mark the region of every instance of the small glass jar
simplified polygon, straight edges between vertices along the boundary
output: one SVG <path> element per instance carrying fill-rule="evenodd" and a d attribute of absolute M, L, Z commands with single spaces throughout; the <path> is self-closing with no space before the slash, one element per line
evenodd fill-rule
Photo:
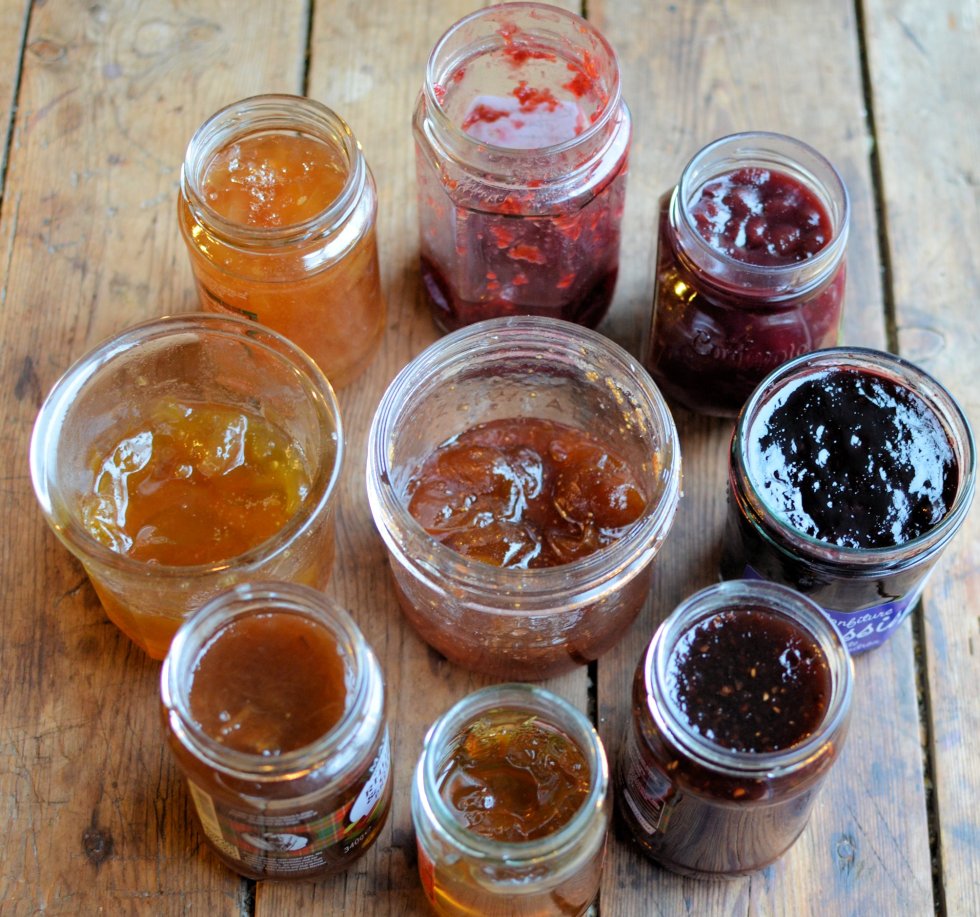
<path fill-rule="evenodd" d="M 680 493 L 680 456 L 676 428 L 660 393 L 639 362 L 607 338 L 571 323 L 529 316 L 488 320 L 442 338 L 403 368 L 381 399 L 368 439 L 367 488 L 375 523 L 386 544 L 398 599 L 409 621 L 429 644 L 458 665 L 502 678 L 543 679 L 594 660 L 614 644 L 637 615 L 649 591 L 652 561 L 671 528 Z M 631 467 L 646 500 L 644 511 L 617 541 L 589 555 L 557 566 L 529 570 L 496 566 L 467 557 L 434 539 L 410 513 L 408 491 L 412 475 L 441 444 L 479 424 L 510 418 L 553 420 L 583 431 L 615 451 Z"/>
<path fill-rule="evenodd" d="M 747 402 L 737 422 L 731 444 L 728 511 L 721 564 L 722 578 L 756 577 L 787 584 L 813 598 L 836 623 L 852 653 L 881 644 L 910 613 L 942 551 L 961 526 L 975 491 L 976 455 L 970 423 L 948 391 L 922 370 L 894 355 L 865 348 L 834 348 L 797 358 L 770 374 Z M 792 436 L 796 478 L 789 478 L 785 467 L 774 474 L 775 446 L 785 434 Z M 861 390 L 852 398 L 867 414 L 852 415 L 847 401 L 833 395 L 835 379 L 855 377 Z M 814 521 L 827 522 L 828 532 L 816 531 Z M 815 506 L 810 502 L 822 493 L 825 500 Z M 870 478 L 855 475 L 867 467 Z M 774 490 L 777 482 L 796 482 Z M 936 456 L 945 456 L 945 472 Z"/>
<path fill-rule="evenodd" d="M 633 684 L 631 721 L 617 766 L 618 811 L 644 853 L 671 871 L 702 878 L 728 878 L 758 870 L 783 855 L 803 831 L 820 786 L 837 758 L 848 727 L 854 666 L 839 634 L 814 603 L 784 586 L 761 582 L 733 581 L 712 586 L 686 599 L 659 627 L 637 667 Z M 820 677 L 822 706 L 812 717 L 812 732 L 787 747 L 757 750 L 718 741 L 692 717 L 715 706 L 711 690 L 720 670 L 743 663 L 739 653 L 753 653 L 760 644 L 766 648 L 744 658 L 746 683 L 769 666 L 788 673 L 802 658 L 814 660 L 797 682 Z M 767 693 L 755 693 L 744 713 L 728 711 L 736 731 L 751 721 L 756 705 L 774 702 Z M 678 703 L 678 684 L 703 687 L 705 699 L 687 707 Z M 693 637 L 717 640 L 718 651 L 708 663 L 707 647 L 691 646 Z M 725 628 L 739 650 L 725 648 Z M 726 683 L 716 693 L 732 695 L 733 687 Z M 719 733 L 726 725 L 723 714 L 716 722 Z M 771 640 L 762 635 L 765 627 L 775 630 Z M 679 680 L 679 663 L 687 680 Z"/>
<path fill-rule="evenodd" d="M 224 864 L 240 874 L 258 879 L 295 879 L 344 870 L 373 844 L 386 820 L 391 802 L 390 749 L 382 674 L 376 658 L 348 613 L 315 589 L 287 584 L 246 584 L 219 595 L 188 620 L 176 635 L 161 671 L 162 716 L 168 742 L 183 773 L 207 842 Z M 329 706 L 331 714 L 322 733 L 316 717 Z"/>
<path fill-rule="evenodd" d="M 352 131 L 340 116 L 316 101 L 289 95 L 262 95 L 238 101 L 214 114 L 193 135 L 185 153 L 178 199 L 178 223 L 187 246 L 201 304 L 206 311 L 243 316 L 270 327 L 297 343 L 314 359 L 336 388 L 346 385 L 365 369 L 380 343 L 387 311 L 381 289 L 376 239 L 377 194 L 374 180 Z"/>
<path fill-rule="evenodd" d="M 612 47 L 589 22 L 565 10 L 544 4 L 520 2 L 487 7 L 465 17 L 450 28 L 431 52 L 414 118 L 417 165 L 422 279 L 436 324 L 445 331 L 497 316 L 540 314 L 596 327 L 610 306 L 617 276 L 631 126 L 629 111 L 622 100 L 618 64 Z"/>
<path fill-rule="evenodd" d="M 764 375 L 791 358 L 838 343 L 845 284 L 845 251 L 849 229 L 849 197 L 838 171 L 820 153 L 798 140 L 774 133 L 748 132 L 720 138 L 699 151 L 684 168 L 677 186 L 661 199 L 655 293 L 644 363 L 669 399 L 693 411 L 733 417 Z M 741 227 L 741 234 L 726 238 L 723 229 Z"/>
<path fill-rule="evenodd" d="M 601 740 L 585 716 L 568 702 L 548 691 L 527 684 L 504 684 L 485 688 L 462 699 L 430 727 L 416 770 L 412 796 L 412 813 L 418 849 L 420 877 L 426 894 L 436 913 L 445 917 L 505 913 L 512 917 L 561 917 L 584 914 L 598 892 L 611 808 L 608 794 L 608 766 Z M 580 778 L 584 797 L 578 809 L 552 832 L 527 841 L 496 840 L 468 826 L 445 795 L 454 756 L 468 739 L 477 765 L 493 769 L 494 759 L 480 757 L 493 743 L 480 744 L 473 738 L 507 729 L 519 730 L 522 723 L 541 725 L 558 743 L 573 743 L 588 770 Z M 514 752 L 522 763 L 525 783 L 534 778 L 534 758 L 544 762 L 546 753 L 535 751 L 533 757 Z M 487 797 L 487 814 L 491 819 L 496 798 Z M 526 818 L 534 806 L 518 813 Z M 546 752 L 561 758 L 561 744 L 556 752 Z M 539 789 L 545 797 L 554 791 Z"/>
<path fill-rule="evenodd" d="M 153 658 L 162 659 L 183 619 L 217 593 L 236 583 L 271 578 L 324 588 L 332 571 L 335 549 L 334 507 L 343 459 L 344 437 L 337 400 L 326 378 L 309 357 L 285 338 L 244 319 L 192 313 L 155 320 L 124 330 L 80 359 L 57 381 L 38 413 L 30 446 L 31 474 L 37 499 L 51 528 L 86 570 L 110 620 Z M 134 556 L 120 533 L 106 539 L 105 498 L 100 482 L 112 486 L 112 516 L 134 512 L 138 501 L 160 501 L 155 492 L 175 495 L 161 511 L 175 531 L 196 532 L 218 528 L 242 503 L 272 498 L 267 487 L 242 483 L 209 493 L 202 480 L 224 465 L 241 473 L 251 465 L 236 448 L 255 422 L 279 438 L 278 451 L 251 460 L 264 468 L 266 481 L 301 465 L 304 479 L 297 505 L 284 511 L 283 525 L 240 552 L 202 560 L 187 553 L 176 534 L 160 538 L 168 555 Z M 192 465 L 171 463 L 167 435 L 191 413 L 214 410 L 236 417 L 224 434 L 184 444 L 195 457 Z M 147 491 L 135 484 L 140 466 L 167 468 L 166 478 Z M 157 517 L 139 533 L 167 532 Z M 235 521 L 259 519 L 244 508 Z M 195 495 L 179 489 L 196 481 L 200 488 Z M 267 506 L 262 518 L 269 519 L 276 506 Z M 146 450 L 160 432 L 161 445 Z"/>

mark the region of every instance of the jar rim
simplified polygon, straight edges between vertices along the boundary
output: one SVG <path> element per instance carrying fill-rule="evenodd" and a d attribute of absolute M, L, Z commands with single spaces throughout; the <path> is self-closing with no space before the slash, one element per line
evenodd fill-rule
<path fill-rule="evenodd" d="M 827 740 L 834 737 L 847 722 L 852 698 L 854 675 L 852 658 L 838 629 L 814 601 L 787 586 L 762 580 L 728 580 L 706 587 L 683 600 L 657 629 L 644 654 L 643 677 L 648 711 L 663 732 L 680 748 L 703 766 L 715 772 L 742 776 L 781 775 L 798 769 L 816 757 Z M 678 641 L 699 622 L 732 606 L 760 611 L 792 620 L 818 642 L 831 673 L 831 695 L 824 715 L 818 727 L 801 742 L 779 751 L 759 752 L 731 749 L 709 739 L 692 729 L 666 686 L 669 661 Z"/>

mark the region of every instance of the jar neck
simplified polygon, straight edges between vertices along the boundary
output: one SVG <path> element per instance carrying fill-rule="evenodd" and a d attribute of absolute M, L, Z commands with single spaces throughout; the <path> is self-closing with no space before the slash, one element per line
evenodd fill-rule
<path fill-rule="evenodd" d="M 783 135 L 765 132 L 748 132 L 721 138 L 699 151 L 685 167 L 669 201 L 667 219 L 680 259 L 720 289 L 741 299 L 756 297 L 773 302 L 812 294 L 832 279 L 844 257 L 849 231 L 850 206 L 848 193 L 841 177 L 833 165 L 815 150 L 802 142 Z M 815 195 L 827 212 L 832 228 L 831 240 L 812 256 L 797 262 L 774 266 L 747 263 L 716 249 L 700 233 L 692 212 L 706 184 L 716 178 L 742 168 L 764 169 L 786 174 Z"/>
<path fill-rule="evenodd" d="M 238 101 L 219 111 L 202 124 L 192 137 L 186 150 L 180 177 L 180 192 L 195 221 L 223 243 L 247 249 L 278 249 L 311 240 L 328 238 L 342 231 L 353 215 L 369 184 L 369 173 L 360 147 L 347 123 L 332 110 L 313 100 L 297 96 L 272 94 L 253 97 Z M 250 137 L 277 133 L 306 135 L 325 144 L 339 160 L 345 173 L 345 181 L 338 195 L 326 208 L 301 222 L 279 227 L 257 227 L 227 219 L 210 205 L 204 190 L 204 180 L 215 155 L 230 145 Z"/>

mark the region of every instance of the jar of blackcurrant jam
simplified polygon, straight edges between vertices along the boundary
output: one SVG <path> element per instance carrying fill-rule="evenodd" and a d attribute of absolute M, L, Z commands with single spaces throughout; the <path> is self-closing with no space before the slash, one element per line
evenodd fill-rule
<path fill-rule="evenodd" d="M 853 665 L 840 635 L 816 604 L 785 586 L 757 581 L 729 581 L 704 589 L 684 601 L 659 627 L 638 665 L 633 684 L 631 721 L 616 769 L 620 800 L 617 810 L 644 853 L 670 870 L 695 877 L 728 878 L 761 869 L 785 853 L 805 828 L 817 793 L 840 752 L 846 734 L 852 693 Z"/>
<path fill-rule="evenodd" d="M 382 675 L 376 658 L 348 613 L 315 589 L 289 584 L 248 584 L 225 592 L 203 607 L 179 629 L 161 672 L 162 715 L 168 742 L 184 775 L 206 840 L 223 863 L 240 874 L 257 879 L 300 879 L 344 870 L 375 842 L 386 820 L 391 802 L 390 751 Z"/>
<path fill-rule="evenodd" d="M 598 892 L 611 808 L 608 767 L 601 740 L 587 718 L 568 702 L 548 691 L 526 684 L 504 684 L 485 688 L 462 699 L 430 728 L 416 769 L 412 798 L 412 813 L 418 848 L 420 877 L 428 900 L 440 917 L 468 917 L 475 914 L 506 914 L 510 917 L 561 917 L 584 914 Z"/>
<path fill-rule="evenodd" d="M 404 367 L 381 398 L 368 438 L 367 490 L 374 521 L 386 545 L 396 594 L 408 621 L 433 648 L 460 666 L 501 678 L 527 681 L 545 678 L 590 662 L 614 645 L 639 612 L 649 592 L 655 558 L 672 525 L 680 494 L 680 456 L 676 428 L 661 394 L 638 361 L 606 337 L 572 323 L 533 315 L 480 322 L 441 338 Z"/>
<path fill-rule="evenodd" d="M 445 331 L 497 316 L 540 314 L 596 327 L 610 306 L 618 271 L 620 238 L 632 120 L 622 99 L 617 57 L 608 42 L 590 23 L 570 12 L 547 4 L 516 2 L 479 9 L 452 26 L 437 43 L 429 58 L 414 118 L 419 204 L 421 276 L 436 324 Z"/>
<path fill-rule="evenodd" d="M 699 151 L 683 170 L 678 185 L 661 199 L 655 293 L 645 363 L 669 400 L 696 412 L 734 417 L 755 386 L 774 368 L 793 357 L 838 343 L 845 284 L 845 252 L 849 227 L 849 197 L 836 168 L 818 152 L 799 140 L 773 133 L 747 132 L 720 138 Z"/>
<path fill-rule="evenodd" d="M 836 623 L 853 653 L 873 648 L 888 638 L 911 611 L 937 561 L 963 522 L 975 490 L 976 459 L 974 439 L 968 420 L 950 393 L 922 369 L 896 356 L 867 348 L 832 348 L 792 360 L 765 378 L 746 404 L 736 424 L 730 450 L 728 515 L 720 570 L 724 578 L 758 577 L 792 586 L 815 600 Z"/>

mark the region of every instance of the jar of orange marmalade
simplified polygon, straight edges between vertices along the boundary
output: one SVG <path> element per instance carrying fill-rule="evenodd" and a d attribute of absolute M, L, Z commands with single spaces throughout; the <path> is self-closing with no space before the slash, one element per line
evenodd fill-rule
<path fill-rule="evenodd" d="M 181 174 L 178 215 L 203 309 L 245 316 L 277 330 L 306 350 L 337 388 L 348 383 L 366 368 L 380 341 L 387 313 L 381 290 L 376 240 L 377 193 L 373 177 L 351 129 L 339 115 L 313 100 L 286 95 L 264 95 L 241 100 L 217 112 L 196 131 L 187 148 Z"/>
<path fill-rule="evenodd" d="M 184 774 L 207 841 L 225 864 L 246 877 L 281 879 L 302 878 L 344 870 L 375 841 L 387 817 L 391 799 L 390 752 L 382 676 L 377 659 L 347 612 L 310 587 L 287 584 L 248 584 L 222 593 L 183 624 L 172 644 L 161 673 L 162 714 L 169 743 Z"/>

